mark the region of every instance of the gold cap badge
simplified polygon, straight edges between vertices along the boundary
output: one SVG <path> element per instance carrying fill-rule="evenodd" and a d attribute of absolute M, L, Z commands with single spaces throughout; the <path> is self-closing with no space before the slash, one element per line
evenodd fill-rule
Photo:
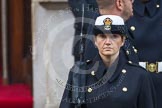
<path fill-rule="evenodd" d="M 112 20 L 110 18 L 106 18 L 106 20 L 105 18 L 103 22 L 104 24 L 104 29 L 107 30 L 111 30 Z"/>

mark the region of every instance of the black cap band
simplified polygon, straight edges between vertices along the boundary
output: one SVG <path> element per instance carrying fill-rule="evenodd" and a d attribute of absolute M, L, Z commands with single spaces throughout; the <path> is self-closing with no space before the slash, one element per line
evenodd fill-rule
<path fill-rule="evenodd" d="M 114 34 L 118 34 L 122 35 L 127 36 L 127 27 L 124 25 L 114 25 L 108 26 L 102 25 L 100 26 L 94 26 L 93 32 L 95 36 L 99 34 L 108 34 L 106 33 Z"/>

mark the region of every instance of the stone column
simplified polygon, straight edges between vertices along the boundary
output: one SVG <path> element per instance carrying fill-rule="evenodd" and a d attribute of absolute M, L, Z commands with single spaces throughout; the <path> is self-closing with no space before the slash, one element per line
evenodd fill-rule
<path fill-rule="evenodd" d="M 58 108 L 67 79 L 69 70 L 72 66 L 74 60 L 72 54 L 72 46 L 74 34 L 74 30 L 73 26 L 74 22 L 74 18 L 69 8 L 66 0 L 33 0 L 32 3 L 32 20 L 33 50 L 33 83 L 34 108 Z"/>

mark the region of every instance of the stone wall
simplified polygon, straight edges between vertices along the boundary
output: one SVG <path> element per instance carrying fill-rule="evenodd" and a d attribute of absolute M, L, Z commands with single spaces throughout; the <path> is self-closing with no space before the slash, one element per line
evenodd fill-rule
<path fill-rule="evenodd" d="M 34 107 L 35 108 L 58 108 L 66 82 L 69 70 L 73 64 L 72 47 L 73 40 L 74 34 L 74 30 L 73 26 L 74 22 L 74 18 L 71 12 L 68 7 L 67 1 L 65 0 L 33 0 L 32 3 L 32 21 L 33 49 L 33 83 Z"/>

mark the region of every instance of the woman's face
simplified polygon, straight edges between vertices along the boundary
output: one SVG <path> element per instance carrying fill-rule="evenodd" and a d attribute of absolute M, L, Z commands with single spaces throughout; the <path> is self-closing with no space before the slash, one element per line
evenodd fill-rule
<path fill-rule="evenodd" d="M 99 54 L 103 56 L 108 56 L 106 57 L 112 56 L 118 54 L 119 51 L 121 46 L 123 46 L 125 39 L 125 37 L 120 36 L 122 35 L 116 34 L 97 34 L 99 35 L 95 36 L 95 44 L 97 47 L 99 51 Z"/>

